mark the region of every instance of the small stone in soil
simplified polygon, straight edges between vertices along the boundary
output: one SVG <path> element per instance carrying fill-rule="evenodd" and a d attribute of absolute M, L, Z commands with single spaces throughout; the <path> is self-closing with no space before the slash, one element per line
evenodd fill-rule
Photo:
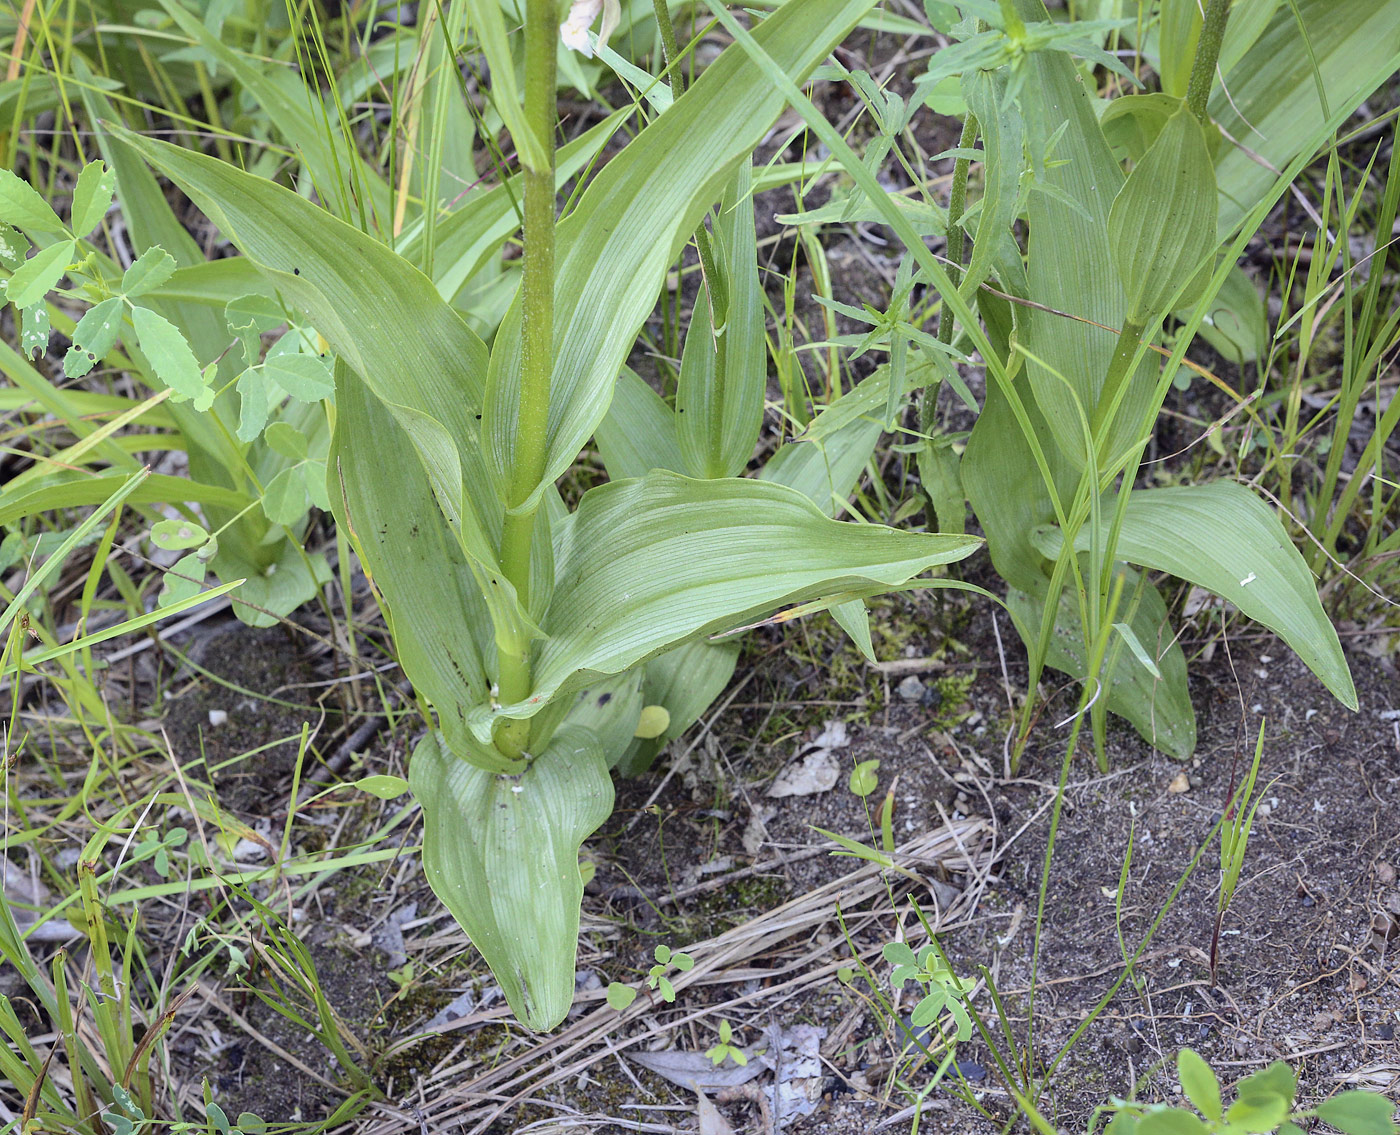
<path fill-rule="evenodd" d="M 897 688 L 898 696 L 903 700 L 911 702 L 917 702 L 923 699 L 925 692 L 924 684 L 918 677 L 911 675 L 901 681 Z"/>

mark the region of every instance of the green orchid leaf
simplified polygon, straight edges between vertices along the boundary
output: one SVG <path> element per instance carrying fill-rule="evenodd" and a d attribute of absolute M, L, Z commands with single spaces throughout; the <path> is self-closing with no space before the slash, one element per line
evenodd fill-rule
<path fill-rule="evenodd" d="M 1154 584 L 1141 582 L 1137 572 L 1120 566 L 1125 577 L 1123 607 L 1131 606 L 1140 584 L 1143 589 L 1128 626 L 1160 674 L 1159 678 L 1134 657 L 1119 657 L 1108 680 L 1108 709 L 1132 724 L 1144 740 L 1175 759 L 1184 760 L 1194 752 L 1197 737 L 1195 715 L 1190 698 L 1185 657 L 1168 621 L 1165 604 Z M 1046 663 L 1082 682 L 1088 671 L 1077 599 L 1067 590 L 1061 594 Z M 1026 644 L 1034 644 L 1039 636 L 1045 589 L 1044 583 L 1036 596 L 1013 587 L 1008 590 L 1007 603 L 1018 631 Z"/>
<path fill-rule="evenodd" d="M 548 456 L 540 486 L 551 484 L 572 464 L 605 415 L 617 375 L 652 308 L 674 258 L 735 171 L 759 143 L 784 106 L 784 98 L 742 50 L 727 50 L 701 74 L 692 87 L 601 169 L 556 231 L 555 350 L 547 435 Z M 797 81 L 805 79 L 870 6 L 870 0 L 807 0 L 782 6 L 758 25 L 753 34 L 783 70 Z M 520 303 L 518 298 L 503 322 L 492 352 L 482 433 L 501 494 L 514 471 L 520 375 Z"/>
<path fill-rule="evenodd" d="M 446 746 L 455 757 L 468 757 L 504 773 L 512 767 L 491 745 L 477 742 L 464 725 L 467 709 L 488 700 L 496 652 L 490 616 L 461 546 L 438 505 L 424 469 L 417 462 L 383 461 L 381 453 L 399 453 L 410 443 L 392 413 L 340 364 L 337 368 L 336 427 L 330 455 L 331 501 L 338 526 L 350 535 L 363 566 L 382 597 L 400 663 L 419 695 L 436 710 Z M 374 445 L 358 444 L 361 438 L 374 438 Z"/>
<path fill-rule="evenodd" d="M 182 31 L 236 78 L 239 84 L 256 102 L 261 112 L 290 145 L 327 208 L 343 219 L 363 219 L 362 209 L 367 206 L 371 217 L 386 228 L 393 216 L 390 189 L 378 172 L 361 155 L 353 141 L 331 127 L 324 116 L 320 92 L 300 84 L 275 81 L 268 64 L 233 48 L 190 11 L 172 0 L 159 0 L 161 7 Z"/>
<path fill-rule="evenodd" d="M 578 856 L 583 841 L 612 813 L 613 787 L 598 741 L 590 731 L 568 725 L 517 775 L 499 775 L 452 757 L 435 733 L 426 736 L 409 761 L 410 785 L 424 813 L 423 863 L 427 880 L 485 958 L 516 1016 L 531 1028 L 546 1031 L 561 1022 L 572 1004 L 582 885 Z"/>
<path fill-rule="evenodd" d="M 1022 115 L 1013 100 L 1006 99 L 1006 83 L 1004 74 L 977 70 L 964 74 L 962 82 L 963 92 L 970 112 L 976 116 L 985 156 L 983 162 L 984 189 L 971 259 L 959 289 L 965 300 L 970 300 L 990 275 L 1002 240 L 1015 220 L 1024 152 Z"/>
<path fill-rule="evenodd" d="M 657 470 L 640 479 L 604 485 L 585 493 L 576 512 L 555 527 L 554 559 L 558 579 L 535 658 L 535 688 L 529 703 L 506 709 L 513 716 L 532 716 L 537 705 L 589 672 L 616 673 L 689 639 L 731 628 L 785 605 L 827 596 L 876 591 L 904 583 L 933 566 L 965 558 L 980 545 L 976 538 L 901 532 L 879 526 L 844 524 L 828 519 L 802 494 L 785 486 L 746 480 L 694 480 Z M 598 620 L 598 611 L 609 611 L 607 621 Z"/>
<path fill-rule="evenodd" d="M 1127 318 L 1140 325 L 1165 314 L 1169 306 L 1186 307 L 1194 303 L 1209 281 L 1199 275 L 1215 248 L 1216 190 L 1213 168 L 1200 123 L 1182 102 L 1114 198 L 1107 229 L 1115 265 L 1127 298 Z M 1174 306 L 1169 302 L 1189 284 L 1198 290 L 1181 296 Z"/>
<path fill-rule="evenodd" d="M 608 413 L 596 430 L 595 439 L 611 480 L 639 477 L 656 468 L 685 472 L 685 466 L 678 443 L 676 416 L 671 408 L 646 382 L 629 367 L 624 366 L 619 373 Z"/>
<path fill-rule="evenodd" d="M 1233 482 L 1219 481 L 1202 485 L 1132 491 L 1117 548 L 1123 560 L 1184 578 L 1232 602 L 1241 612 L 1278 634 L 1342 703 L 1356 710 L 1357 695 L 1335 630 L 1325 614 L 1307 565 L 1272 510 L 1246 487 Z M 1036 534 L 1043 551 L 1053 559 L 1061 540 L 1057 529 L 1042 529 Z M 1086 551 L 1091 545 L 1087 528 L 1075 540 L 1076 550 Z"/>
<path fill-rule="evenodd" d="M 604 750 L 621 776 L 636 776 L 648 771 L 663 746 L 678 738 L 698 720 L 723 692 L 734 671 L 740 648 L 737 642 L 713 642 L 696 640 L 652 658 L 640 670 L 642 681 L 639 701 L 663 707 L 668 715 L 666 730 L 654 738 L 634 737 L 628 746 L 615 755 Z"/>
<path fill-rule="evenodd" d="M 1239 265 L 1233 265 L 1220 290 L 1212 301 L 1198 332 L 1201 337 L 1224 358 L 1238 365 L 1257 361 L 1267 348 L 1269 333 L 1267 314 L 1256 283 Z"/>
<path fill-rule="evenodd" d="M 1297 154 L 1314 152 L 1329 136 L 1328 118 L 1349 114 L 1395 71 L 1400 45 L 1400 29 L 1391 0 L 1293 0 L 1275 5 L 1270 23 L 1233 67 L 1223 51 L 1220 63 L 1226 81 L 1215 85 L 1209 104 L 1210 116 L 1224 135 L 1240 144 L 1223 144 L 1216 160 L 1216 180 L 1219 187 L 1218 234 L 1224 239 L 1265 196 L 1276 181 L 1276 171 L 1286 169 Z M 1232 11 L 1226 38 L 1239 21 L 1242 34 L 1255 9 L 1269 9 L 1271 2 L 1239 5 Z M 1306 28 L 1306 38 L 1300 33 L 1299 22 Z M 1326 107 L 1318 95 L 1325 91 Z"/>
<path fill-rule="evenodd" d="M 679 443 L 689 474 L 699 477 L 723 477 L 740 475 L 751 459 L 762 422 L 767 377 L 764 326 L 763 293 L 759 282 L 752 188 L 752 163 L 746 160 L 725 190 L 714 231 L 714 257 L 726 302 L 721 325 L 715 326 L 710 287 L 703 285 L 686 339 L 676 400 L 676 425 Z M 717 369 L 722 359 L 723 374 Z"/>

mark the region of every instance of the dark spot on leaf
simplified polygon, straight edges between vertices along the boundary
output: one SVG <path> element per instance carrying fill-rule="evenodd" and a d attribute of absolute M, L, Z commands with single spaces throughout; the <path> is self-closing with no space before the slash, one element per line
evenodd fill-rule
<path fill-rule="evenodd" d="M 614 694 L 607 692 L 600 695 L 597 703 L 600 708 L 606 706 L 611 700 Z"/>
<path fill-rule="evenodd" d="M 300 272 L 299 267 L 293 267 L 293 274 L 299 276 Z"/>

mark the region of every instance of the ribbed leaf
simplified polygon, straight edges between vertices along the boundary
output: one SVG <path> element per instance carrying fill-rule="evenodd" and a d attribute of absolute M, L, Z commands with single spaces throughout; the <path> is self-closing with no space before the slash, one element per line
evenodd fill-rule
<path fill-rule="evenodd" d="M 535 688 L 529 703 L 508 709 L 514 716 L 530 716 L 545 701 L 589 672 L 616 673 L 691 638 L 734 627 L 786 604 L 849 592 L 874 592 L 904 583 L 932 566 L 964 558 L 980 546 L 978 539 L 901 532 L 875 525 L 844 524 L 830 520 L 802 494 L 784 486 L 749 480 L 694 480 L 658 470 L 640 479 L 599 486 L 584 495 L 577 511 L 555 527 L 556 588 L 535 658 Z"/>
<path fill-rule="evenodd" d="M 505 22 L 498 0 L 465 0 L 474 35 L 487 59 L 491 73 L 488 97 L 507 128 L 524 164 L 534 170 L 546 169 L 544 140 L 533 133 L 524 113 L 523 98 L 516 76 L 516 63 L 508 42 Z"/>
<path fill-rule="evenodd" d="M 1000 73 L 977 70 L 964 74 L 962 82 L 963 95 L 970 111 L 977 119 L 984 153 L 983 172 L 984 187 L 972 256 L 959 288 L 963 297 L 969 300 L 990 275 L 1000 244 L 1014 220 L 1023 161 L 1023 124 L 1019 107 L 1005 99 L 1005 77 Z"/>
<path fill-rule="evenodd" d="M 122 131 L 121 138 L 185 191 L 230 240 L 257 264 L 281 296 L 323 334 L 338 355 L 391 407 L 401 405 L 438 418 L 461 450 L 474 449 L 487 358 L 485 346 L 438 294 L 426 276 L 384 246 L 287 189 L 202 154 Z"/>
<path fill-rule="evenodd" d="M 1145 740 L 1176 759 L 1185 759 L 1193 753 L 1196 741 L 1196 722 L 1189 694 L 1185 656 L 1171 631 L 1164 602 L 1156 588 L 1148 582 L 1130 625 L 1162 677 L 1154 677 L 1127 648 L 1122 649 L 1109 681 L 1107 709 L 1129 721 Z M 1076 599 L 1068 589 L 1061 595 L 1046 664 L 1082 681 L 1087 673 L 1083 631 Z M 1039 598 L 1012 587 L 1006 599 L 1022 641 L 1034 643 L 1040 634 L 1044 590 Z M 1126 576 L 1123 603 L 1129 605 L 1138 585 L 1138 573 L 1121 567 Z"/>
<path fill-rule="evenodd" d="M 651 739 L 635 738 L 614 765 L 622 776 L 633 776 L 645 773 L 665 744 L 678 738 L 697 721 L 723 691 L 733 673 L 740 649 L 737 641 L 715 642 L 696 640 L 651 659 L 642 668 L 641 699 L 646 705 L 662 705 L 669 713 L 669 724 L 661 736 Z"/>
<path fill-rule="evenodd" d="M 685 471 L 677 439 L 676 415 L 669 405 L 638 375 L 627 366 L 619 374 L 607 415 L 597 428 L 595 438 L 611 480 L 639 477 L 656 468 Z"/>
<path fill-rule="evenodd" d="M 522 191 L 519 175 L 502 184 L 476 191 L 436 224 L 432 278 L 443 298 L 451 301 L 521 225 L 520 198 Z M 593 161 L 633 110 L 630 106 L 616 112 L 558 150 L 556 157 L 556 183 L 561 189 Z M 423 225 L 406 228 L 402 240 L 395 244 L 399 253 L 420 267 L 423 263 Z"/>
<path fill-rule="evenodd" d="M 582 841 L 611 815 L 614 789 L 596 737 L 587 730 L 565 726 L 519 776 L 499 775 L 466 763 L 445 752 L 436 734 L 429 734 L 417 747 L 410 761 L 410 785 L 424 812 L 423 863 L 434 892 L 466 931 L 491 968 L 516 1016 L 534 1030 L 547 1030 L 560 1023 L 572 1004 L 582 885 L 578 856 Z"/>
<path fill-rule="evenodd" d="M 1234 482 L 1218 481 L 1202 485 L 1133 491 L 1127 509 L 1117 551 L 1121 559 L 1188 580 L 1232 602 L 1241 612 L 1277 633 L 1301 658 L 1336 697 L 1351 709 L 1357 709 L 1356 692 L 1336 633 L 1323 610 L 1307 565 L 1273 512 L 1247 488 Z M 1051 528 L 1038 534 L 1046 555 L 1057 555 L 1061 535 Z M 1089 548 L 1090 535 L 1086 528 L 1076 538 L 1075 547 L 1082 551 Z"/>
<path fill-rule="evenodd" d="M 435 708 L 449 750 L 503 771 L 508 766 L 490 745 L 479 744 L 465 727 L 467 708 L 488 699 L 488 662 L 494 650 L 490 618 L 467 560 L 436 502 L 423 466 L 411 460 L 385 460 L 385 454 L 404 454 L 411 444 L 391 413 L 342 364 L 337 367 L 337 418 L 331 458 L 333 511 L 342 530 L 352 534 L 363 565 L 384 598 L 400 664 L 417 691 Z"/>
<path fill-rule="evenodd" d="M 1240 145 L 1223 144 L 1215 169 L 1220 192 L 1218 233 L 1223 237 L 1263 198 L 1277 177 L 1273 171 L 1285 168 L 1296 154 L 1316 149 L 1325 139 L 1324 124 L 1329 116 L 1356 106 L 1400 66 L 1400 25 L 1394 0 L 1301 0 L 1280 4 L 1266 31 L 1226 74 L 1224 87 L 1217 85 L 1209 105 L 1211 116 L 1228 136 L 1238 140 Z M 1295 6 L 1308 32 L 1304 42 L 1294 12 Z M 1329 111 L 1324 113 L 1318 89 L 1325 93 Z M 1314 59 L 1321 75 L 1313 76 Z M 1240 5 L 1245 12 L 1258 5 Z"/>
<path fill-rule="evenodd" d="M 390 410 L 410 438 L 459 537 L 479 569 L 494 578 L 495 549 L 502 513 L 491 491 L 478 442 L 478 418 L 485 368 L 485 347 L 421 272 L 400 256 L 288 190 L 212 158 L 122 131 L 124 140 L 184 189 L 229 239 L 255 261 L 281 297 L 321 333 L 339 356 Z M 495 587 L 501 597 L 512 595 L 503 579 Z M 372 448 L 378 443 L 369 435 L 358 443 Z"/>
<path fill-rule="evenodd" d="M 548 458 L 543 483 L 552 483 L 570 466 L 605 414 L 617 374 L 653 306 L 669 266 L 739 163 L 749 156 L 784 106 L 783 98 L 742 50 L 728 50 L 707 68 L 692 87 L 603 168 L 558 230 L 555 290 L 555 348 L 548 433 Z M 785 5 L 761 23 L 753 34 L 790 76 L 805 79 L 870 6 L 870 0 L 806 0 Z M 519 396 L 519 300 L 505 320 L 493 348 L 485 434 L 494 470 L 503 485 L 512 469 Z"/>
<path fill-rule="evenodd" d="M 1107 233 L 1110 207 L 1125 179 L 1100 129 L 1092 95 L 1069 56 L 1059 52 L 1036 52 L 1024 63 L 1027 80 L 1021 94 L 1028 146 L 1033 155 L 1043 155 L 1044 169 L 1035 170 L 1037 183 L 1047 185 L 1054 193 L 1032 188 L 1028 204 L 1029 237 L 1027 269 L 1028 297 L 1115 331 L 1122 326 L 1126 308 Z M 1083 463 L 1084 446 L 1079 406 L 1091 417 L 1116 344 L 1113 332 L 1045 311 L 1025 309 L 1018 313 L 1018 339 L 1039 362 L 1027 362 L 1033 391 L 1058 446 L 1076 467 Z M 1153 391 L 1144 368 L 1132 377 L 1105 452 L 1120 452 L 1134 436 Z M 1042 0 L 1014 0 L 1017 12 L 1028 21 L 1048 19 Z"/>
<path fill-rule="evenodd" d="M 1140 325 L 1165 314 L 1168 307 L 1193 304 L 1207 281 L 1200 277 L 1197 295 L 1184 295 L 1175 306 L 1169 304 L 1174 296 L 1193 282 L 1215 248 L 1216 188 L 1211 161 L 1202 127 L 1183 102 L 1165 125 L 1114 199 L 1109 218 L 1109 238 L 1118 275 L 1127 296 L 1127 316 Z"/>
<path fill-rule="evenodd" d="M 1197 0 L 1162 0 L 1160 11 L 1159 46 L 1159 69 L 1163 93 L 1177 98 L 1185 97 L 1202 23 L 1201 9 Z"/>
<path fill-rule="evenodd" d="M 690 474 L 699 477 L 735 476 L 742 472 L 752 456 L 762 421 L 766 376 L 763 293 L 759 283 L 752 186 L 752 162 L 744 162 L 726 189 L 715 226 L 713 250 L 728 302 L 721 328 L 713 324 L 709 283 L 702 287 L 687 334 L 676 401 L 678 440 Z M 716 370 L 723 345 L 724 374 Z"/>
<path fill-rule="evenodd" d="M 247 56 L 229 46 L 186 9 L 172 0 L 159 0 L 163 9 L 182 31 L 232 73 L 269 122 L 295 150 L 320 199 L 342 219 L 359 218 L 358 208 L 363 207 L 373 220 L 387 227 L 391 216 L 390 191 L 381 177 L 344 138 L 331 134 L 328 119 L 310 109 L 319 102 L 319 94 L 313 90 L 297 89 L 296 73 L 282 70 L 280 77 L 290 78 L 293 83 L 279 82 Z"/>

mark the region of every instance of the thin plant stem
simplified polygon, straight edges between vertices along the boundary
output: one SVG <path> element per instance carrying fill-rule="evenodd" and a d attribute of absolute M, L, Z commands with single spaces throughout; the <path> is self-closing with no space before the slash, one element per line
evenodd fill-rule
<path fill-rule="evenodd" d="M 520 393 L 513 461 L 501 546 L 501 567 L 524 609 L 529 605 L 531 548 L 539 505 L 525 507 L 545 475 L 554 332 L 555 128 L 556 113 L 557 5 L 554 0 L 527 0 L 525 36 L 525 122 L 545 154 L 539 168 L 524 167 L 524 251 L 522 261 L 522 341 Z M 529 642 L 515 642 L 498 647 L 498 686 L 503 702 L 522 701 L 531 690 Z M 496 731 L 495 744 L 509 757 L 523 756 L 531 727 L 528 720 L 504 720 Z"/>
<path fill-rule="evenodd" d="M 965 211 L 967 186 L 971 161 L 968 157 L 960 155 L 955 160 L 947 217 L 947 257 L 950 262 L 948 270 L 949 278 L 955 286 L 961 283 L 961 268 L 965 253 L 966 235 L 961 226 L 961 219 Z M 958 144 L 959 150 L 965 151 L 975 143 L 978 129 L 977 119 L 969 112 L 964 122 Z M 947 308 L 940 309 L 937 337 L 940 342 L 951 343 L 954 321 Z"/>
<path fill-rule="evenodd" d="M 1207 104 L 1213 82 L 1230 9 L 1230 0 L 1208 0 L 1191 73 L 1188 83 L 1187 102 L 1189 108 L 1204 127 L 1209 119 Z"/>

